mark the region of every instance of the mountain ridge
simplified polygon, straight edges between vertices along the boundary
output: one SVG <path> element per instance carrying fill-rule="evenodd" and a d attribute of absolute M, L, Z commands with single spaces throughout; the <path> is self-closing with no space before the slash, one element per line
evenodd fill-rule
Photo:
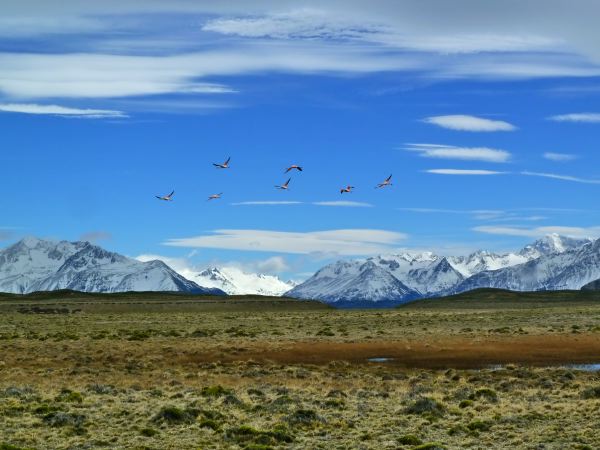
<path fill-rule="evenodd" d="M 548 289 L 578 289 L 584 284 L 600 277 L 600 240 L 578 239 L 552 234 L 535 241 L 517 252 L 501 254 L 480 250 L 465 256 L 438 256 L 431 252 L 412 254 L 382 255 L 363 259 L 337 261 L 322 268 L 306 281 L 285 294 L 299 298 L 313 298 L 332 303 L 339 302 L 341 293 L 346 293 L 345 303 L 364 303 L 366 294 L 358 288 L 366 283 L 364 276 L 358 280 L 359 267 L 366 261 L 372 261 L 407 287 L 411 292 L 404 295 L 390 295 L 389 299 L 378 296 L 371 297 L 371 302 L 392 301 L 400 304 L 416 299 L 454 294 L 478 288 L 496 288 L 520 291 Z M 335 273 L 343 279 L 344 287 L 342 291 L 334 278 Z M 369 284 L 376 284 L 377 279 L 370 279 Z"/>
<path fill-rule="evenodd" d="M 160 260 L 142 262 L 135 260 L 84 241 L 73 242 L 44 240 L 32 237 L 27 237 L 0 251 L 0 292 L 16 293 L 20 294 L 41 291 L 50 291 L 64 289 L 86 292 L 166 291 L 175 291 L 204 294 L 225 295 L 223 291 L 215 289 L 207 289 L 183 277 Z"/>

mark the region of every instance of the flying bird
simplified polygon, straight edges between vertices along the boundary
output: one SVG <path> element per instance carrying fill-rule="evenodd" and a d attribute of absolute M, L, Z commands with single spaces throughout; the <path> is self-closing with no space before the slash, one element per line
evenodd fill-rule
<path fill-rule="evenodd" d="M 213 163 L 213 166 L 220 169 L 228 169 L 229 167 L 229 163 L 231 158 L 229 156 L 228 158 L 223 164 L 219 164 Z"/>
<path fill-rule="evenodd" d="M 167 201 L 172 201 L 172 198 L 175 192 L 174 189 L 170 194 L 163 196 L 155 196 L 157 199 Z"/>
<path fill-rule="evenodd" d="M 220 194 L 214 194 L 209 196 L 207 200 L 208 201 L 214 200 L 216 199 L 220 199 L 223 193 L 218 193 Z"/>
<path fill-rule="evenodd" d="M 344 188 L 341 188 L 340 191 L 341 194 L 346 193 L 351 193 L 354 188 L 354 186 L 351 186 L 349 185 Z"/>
<path fill-rule="evenodd" d="M 382 188 L 387 186 L 391 186 L 392 184 L 391 182 L 392 176 L 391 174 L 389 177 L 385 179 L 382 183 L 380 183 L 375 187 L 378 188 Z"/>
<path fill-rule="evenodd" d="M 285 171 L 284 173 L 287 173 L 294 169 L 300 171 L 300 172 L 303 171 L 303 168 L 300 166 L 294 164 L 294 165 L 289 166 Z"/>
<path fill-rule="evenodd" d="M 291 178 L 290 178 L 282 185 L 278 185 L 274 186 L 278 189 L 283 190 L 288 190 L 289 188 L 289 184 L 291 180 Z"/>

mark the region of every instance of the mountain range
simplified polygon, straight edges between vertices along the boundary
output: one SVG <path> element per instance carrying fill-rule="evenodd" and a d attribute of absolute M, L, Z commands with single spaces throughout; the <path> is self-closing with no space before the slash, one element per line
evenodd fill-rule
<path fill-rule="evenodd" d="M 202 286 L 217 288 L 225 292 L 229 295 L 251 295 L 280 296 L 295 287 L 298 283 L 291 281 L 283 281 L 277 276 L 258 273 L 248 273 L 236 267 L 211 267 L 193 274 L 186 272 L 186 276 Z"/>
<path fill-rule="evenodd" d="M 285 294 L 297 298 L 309 298 L 322 300 L 340 306 L 361 306 L 367 304 L 374 306 L 386 306 L 423 298 L 447 295 L 485 287 L 492 287 L 522 291 L 568 289 L 577 289 L 600 277 L 600 240 L 578 239 L 551 234 L 526 246 L 518 252 L 501 254 L 485 251 L 478 251 L 466 256 L 440 256 L 430 252 L 376 256 L 364 259 L 338 261 L 319 270 L 313 276 Z"/>
<path fill-rule="evenodd" d="M 321 300 L 339 306 L 389 306 L 423 298 L 448 295 L 479 288 L 497 288 L 522 291 L 579 289 L 586 285 L 595 287 L 594 281 L 600 279 L 600 240 L 570 238 L 553 234 L 538 240 L 516 252 L 502 254 L 481 250 L 465 256 L 443 256 L 430 252 L 407 252 L 391 255 L 380 255 L 367 258 L 337 261 L 322 268 L 301 284 L 282 280 L 272 275 L 247 273 L 235 267 L 213 267 L 200 271 L 185 271 L 185 277 L 160 260 L 140 261 L 101 248 L 88 242 L 51 241 L 34 238 L 26 238 L 0 251 L 0 292 L 21 293 L 65 289 L 90 292 L 157 291 L 173 291 L 222 295 L 235 295 L 242 294 L 276 296 L 286 295 L 297 298 Z"/>
<path fill-rule="evenodd" d="M 223 290 L 200 287 L 197 283 L 188 280 L 173 270 L 160 260 L 142 262 L 103 249 L 88 242 L 49 241 L 30 237 L 22 240 L 0 252 L 0 292 L 25 293 L 63 289 L 90 292 L 159 291 L 174 291 L 205 294 L 224 295 Z"/>

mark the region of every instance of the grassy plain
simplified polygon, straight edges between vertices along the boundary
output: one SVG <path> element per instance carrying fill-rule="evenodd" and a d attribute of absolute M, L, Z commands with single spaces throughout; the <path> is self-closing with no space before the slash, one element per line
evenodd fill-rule
<path fill-rule="evenodd" d="M 33 296 L 0 296 L 0 449 L 257 449 L 282 448 L 307 449 L 600 449 L 600 372 L 564 367 L 565 363 L 600 363 L 600 296 L 595 293 L 547 293 L 528 295 L 482 291 L 449 299 L 430 300 L 388 310 L 336 310 L 317 303 L 282 299 L 242 297 L 222 299 L 159 294 L 85 295 L 66 292 Z M 369 358 L 393 358 L 384 362 L 369 362 Z"/>

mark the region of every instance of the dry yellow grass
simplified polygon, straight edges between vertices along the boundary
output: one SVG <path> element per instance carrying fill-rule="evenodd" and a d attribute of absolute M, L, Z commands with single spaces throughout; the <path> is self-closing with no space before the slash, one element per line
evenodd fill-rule
<path fill-rule="evenodd" d="M 600 305 L 555 306 L 551 308 L 338 311 L 285 308 L 204 308 L 199 304 L 157 305 L 61 302 L 70 314 L 33 314 L 20 302 L 0 303 L 0 448 L 71 449 L 98 448 L 123 449 L 293 448 L 298 449 L 413 449 L 417 448 L 476 449 L 600 449 L 600 374 L 555 366 L 561 363 L 600 360 Z M 394 362 L 378 364 L 365 361 L 378 355 L 398 358 Z M 507 363 L 500 369 L 484 367 L 492 363 Z M 548 362 L 556 367 L 529 367 Z"/>

